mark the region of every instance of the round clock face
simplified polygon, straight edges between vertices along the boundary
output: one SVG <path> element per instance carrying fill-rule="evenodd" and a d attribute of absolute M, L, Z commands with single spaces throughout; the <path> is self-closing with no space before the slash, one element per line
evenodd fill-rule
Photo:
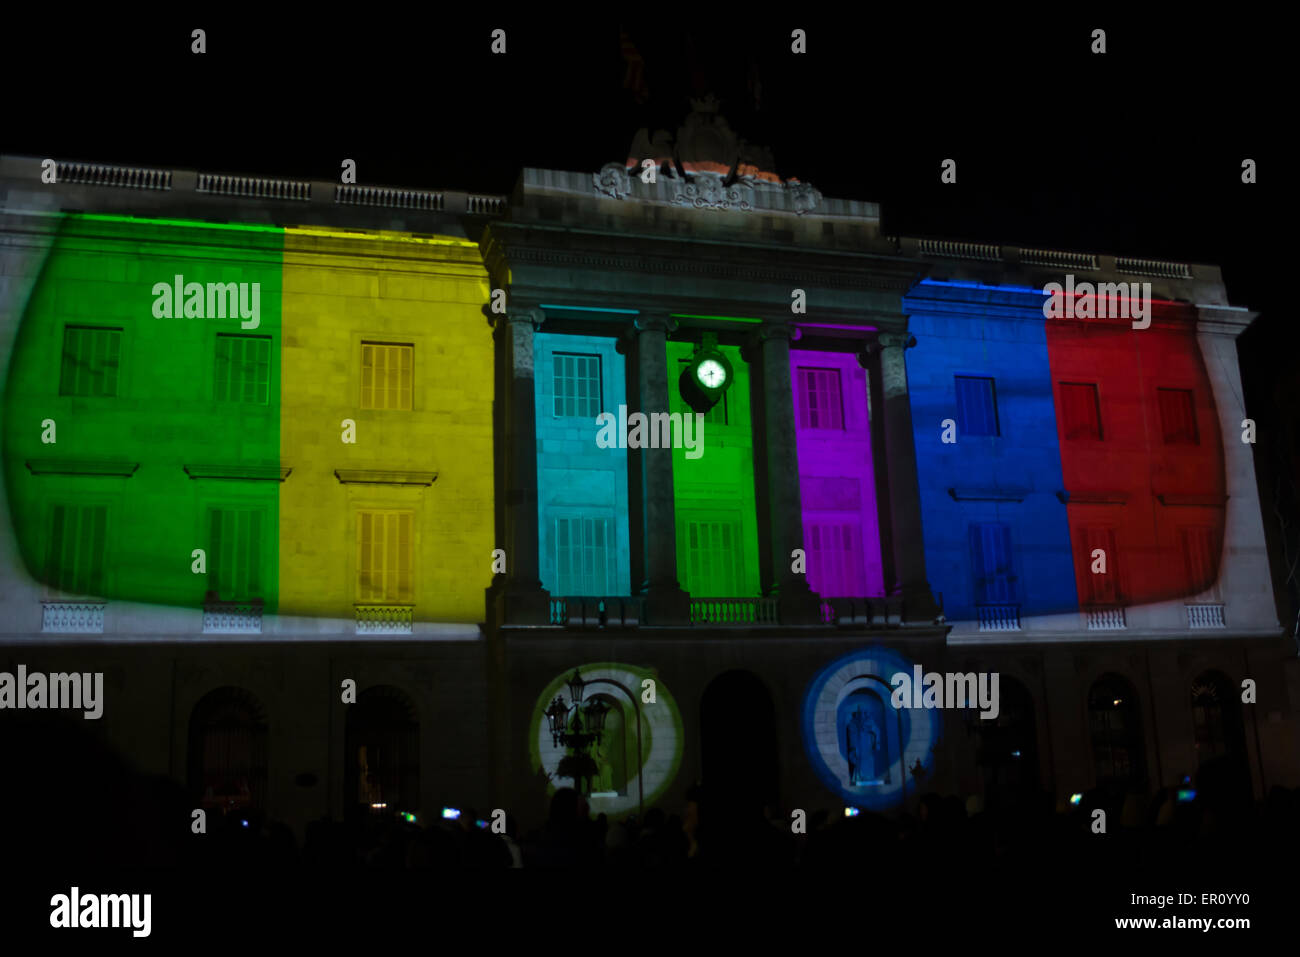
<path fill-rule="evenodd" d="M 727 378 L 727 371 L 721 363 L 714 359 L 706 359 L 696 368 L 696 376 L 700 383 L 709 388 L 719 388 L 724 384 Z"/>

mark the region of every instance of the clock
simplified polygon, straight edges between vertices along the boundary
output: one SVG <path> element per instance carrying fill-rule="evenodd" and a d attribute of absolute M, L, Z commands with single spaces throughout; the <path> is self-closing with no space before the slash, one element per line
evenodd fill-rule
<path fill-rule="evenodd" d="M 698 381 L 707 389 L 719 389 L 723 388 L 729 376 L 728 371 L 719 361 L 713 358 L 706 358 L 695 367 L 695 375 Z"/>
<path fill-rule="evenodd" d="M 697 412 L 705 413 L 716 404 L 732 383 L 732 365 L 723 352 L 710 343 L 696 352 L 689 364 L 683 371 L 680 380 L 680 389 L 683 399 Z"/>

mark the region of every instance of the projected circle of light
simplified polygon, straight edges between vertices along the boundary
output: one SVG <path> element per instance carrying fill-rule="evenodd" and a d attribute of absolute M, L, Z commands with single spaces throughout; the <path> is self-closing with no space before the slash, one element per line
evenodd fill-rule
<path fill-rule="evenodd" d="M 912 675 L 913 663 L 896 652 L 878 645 L 838 658 L 814 677 L 805 695 L 801 718 L 801 734 L 810 762 L 822 782 L 849 805 L 879 811 L 898 807 L 931 776 L 934 760 L 933 749 L 940 736 L 942 721 L 938 710 L 893 708 L 891 677 L 900 671 Z M 912 771 L 918 758 L 921 764 L 920 782 Z"/>
<path fill-rule="evenodd" d="M 602 741 L 591 752 L 601 772 L 592 783 L 592 812 L 623 813 L 651 806 L 673 781 L 681 762 L 684 737 L 678 706 L 655 671 L 617 662 L 596 662 L 576 665 L 585 683 L 584 701 L 598 695 L 613 709 L 607 717 Z M 575 782 L 557 775 L 560 762 L 568 752 L 567 748 L 554 746 L 545 712 L 558 694 L 571 706 L 567 684 L 573 673 L 572 665 L 549 682 L 537 699 L 533 709 L 529 732 L 531 768 L 535 774 L 539 769 L 549 778 L 548 794 Z M 655 703 L 643 702 L 643 680 L 654 680 Z"/>

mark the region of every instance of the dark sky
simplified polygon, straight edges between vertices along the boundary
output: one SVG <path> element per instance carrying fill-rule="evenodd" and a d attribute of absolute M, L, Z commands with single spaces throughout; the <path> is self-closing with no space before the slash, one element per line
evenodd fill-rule
<path fill-rule="evenodd" d="M 722 8 L 647 7 L 644 15 L 554 6 L 547 17 L 502 14 L 449 20 L 440 4 L 436 13 L 305 12 L 292 20 L 185 17 L 136 24 L 41 13 L 39 20 L 10 20 L 0 39 L 0 57 L 19 81 L 6 92 L 0 150 L 73 159 L 335 180 L 342 157 L 356 159 L 361 182 L 509 193 L 523 165 L 591 171 L 625 156 L 632 134 L 642 124 L 676 129 L 694 92 L 715 91 L 733 128 L 746 138 L 772 147 L 780 174 L 810 181 L 826 195 L 882 202 L 887 233 L 970 239 L 1223 264 L 1234 302 L 1262 310 L 1280 301 L 1273 221 L 1293 206 L 1279 137 L 1294 124 L 1293 84 L 1281 81 L 1287 33 L 1255 16 L 1246 24 L 1179 13 L 1177 22 L 1095 12 L 1015 19 L 989 9 L 959 17 L 928 6 L 900 16 L 868 12 L 808 17 Z M 649 101 L 638 105 L 625 88 L 619 17 L 645 61 Z M 958 160 L 958 184 L 940 184 L 939 163 L 948 156 Z M 1240 184 L 1242 158 L 1259 162 L 1259 184 Z M 207 29 L 208 53 L 190 54 L 190 29 Z M 808 30 L 808 53 L 790 53 L 790 30 Z M 1088 52 L 1094 27 L 1107 29 L 1107 54 Z M 507 30 L 507 55 L 490 54 L 490 32 Z"/>

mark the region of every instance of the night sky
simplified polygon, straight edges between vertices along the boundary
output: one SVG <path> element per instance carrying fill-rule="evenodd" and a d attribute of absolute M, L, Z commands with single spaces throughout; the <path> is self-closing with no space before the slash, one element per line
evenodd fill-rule
<path fill-rule="evenodd" d="M 433 15 L 346 10 L 278 20 L 181 15 L 139 24 L 79 17 L 55 33 L 48 14 L 11 20 L 0 39 L 0 56 L 20 81 L 6 98 L 0 148 L 8 153 L 297 178 L 337 179 L 343 157 L 357 160 L 359 183 L 510 193 L 523 166 L 589 171 L 625 157 L 633 135 L 642 125 L 676 132 L 693 95 L 714 91 L 738 135 L 771 148 L 782 177 L 796 176 L 829 196 L 881 202 L 886 234 L 949 238 L 1222 265 L 1231 303 L 1264 313 L 1241 342 L 1248 408 L 1263 432 L 1294 430 L 1277 412 L 1276 382 L 1294 372 L 1300 336 L 1282 298 L 1292 242 L 1278 240 L 1277 219 L 1296 206 L 1281 139 L 1293 123 L 1285 32 L 1261 19 L 1141 18 L 1130 11 L 1012 16 L 987 11 L 959 16 L 926 7 L 885 15 L 876 8 L 818 18 L 723 8 L 557 9 L 524 15 L 447 13 L 441 5 Z M 620 26 L 643 59 L 648 98 L 639 103 L 626 86 Z M 956 185 L 940 184 L 939 163 L 950 156 L 959 163 Z M 497 26 L 507 30 L 507 55 L 490 53 L 490 34 Z M 190 30 L 207 29 L 208 53 L 190 53 Z M 790 53 L 790 30 L 807 30 L 808 53 Z M 1105 56 L 1089 52 L 1094 27 L 1108 31 Z M 1259 163 L 1255 186 L 1239 181 L 1245 156 Z"/>

